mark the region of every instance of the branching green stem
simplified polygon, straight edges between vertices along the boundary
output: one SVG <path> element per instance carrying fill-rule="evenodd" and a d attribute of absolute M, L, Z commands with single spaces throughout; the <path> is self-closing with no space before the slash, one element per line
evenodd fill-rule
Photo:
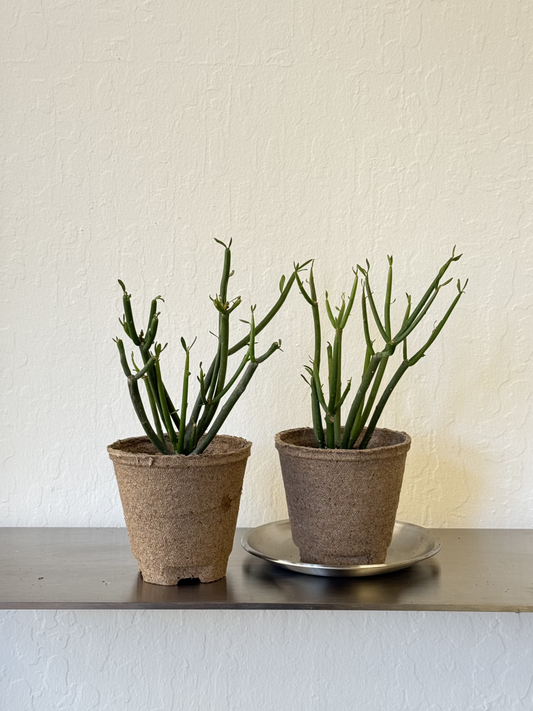
<path fill-rule="evenodd" d="M 258 357 L 255 353 L 256 337 L 271 321 L 283 305 L 296 279 L 309 262 L 294 265 L 294 271 L 286 282 L 283 275 L 280 281 L 280 295 L 273 307 L 259 323 L 255 323 L 255 307 L 253 307 L 249 334 L 229 348 L 229 317 L 241 302 L 240 297 L 228 299 L 228 287 L 231 276 L 231 241 L 228 246 L 217 240 L 224 248 L 224 261 L 219 293 L 212 301 L 219 314 L 219 327 L 216 354 L 206 374 L 200 364 L 199 391 L 189 418 L 187 415 L 190 373 L 190 347 L 181 339 L 186 353 L 181 394 L 181 407 L 179 415 L 173 404 L 164 383 L 159 359 L 164 348 L 155 342 L 159 323 L 157 301 L 163 299 L 159 296 L 152 300 L 146 335 L 136 330 L 131 304 L 131 299 L 122 281 L 124 316 L 120 321 L 126 334 L 140 350 L 143 365 L 140 369 L 134 364 L 135 374 L 131 372 L 122 341 L 116 338 L 122 368 L 127 378 L 135 411 L 147 435 L 160 452 L 170 454 L 167 444 L 167 437 L 174 452 L 187 455 L 193 453 L 198 454 L 204 450 L 216 435 L 234 405 L 242 394 L 259 365 L 281 348 L 281 341 L 274 342 L 267 351 Z M 247 345 L 249 349 L 232 376 L 228 376 L 229 357 Z M 138 380 L 144 380 L 154 425 L 149 422 L 138 388 Z M 227 399 L 216 418 L 217 407 L 227 395 Z M 167 435 L 163 434 L 163 422 Z M 155 353 L 150 352 L 153 345 Z"/>
<path fill-rule="evenodd" d="M 455 256 L 455 247 L 452 255 L 441 268 L 415 308 L 411 310 L 411 296 L 407 294 L 407 305 L 401 327 L 393 338 L 391 311 L 393 300 L 393 257 L 388 255 L 388 269 L 383 316 L 378 313 L 369 278 L 370 265 L 367 260 L 367 268 L 357 267 L 364 277 L 361 306 L 364 338 L 366 345 L 363 371 L 360 384 L 353 399 L 343 432 L 341 424 L 341 409 L 350 390 L 350 382 L 342 393 L 341 368 L 343 332 L 353 307 L 357 285 L 357 272 L 348 300 L 343 296 L 335 317 L 327 291 L 325 305 L 328 318 L 335 330 L 333 345 L 328 343 L 326 348 L 328 371 L 328 396 L 324 397 L 319 370 L 321 346 L 320 318 L 312 268 L 309 282 L 310 288 L 308 292 L 297 274 L 296 276 L 301 293 L 312 309 L 315 332 L 315 352 L 311 367 L 305 366 L 310 379 L 304 378 L 310 387 L 314 430 L 318 447 L 364 448 L 368 445 L 380 416 L 392 392 L 407 369 L 420 360 L 438 336 L 464 292 L 464 287 L 458 282 L 458 294 L 424 345 L 409 359 L 407 349 L 407 338 L 424 319 L 439 293 L 451 280 L 442 282 L 442 278 L 451 264 L 459 259 L 461 255 Z M 403 360 L 380 396 L 380 392 L 388 364 L 400 342 L 403 344 Z M 385 343 L 380 352 L 375 351 L 368 317 L 367 303 L 377 328 Z"/>

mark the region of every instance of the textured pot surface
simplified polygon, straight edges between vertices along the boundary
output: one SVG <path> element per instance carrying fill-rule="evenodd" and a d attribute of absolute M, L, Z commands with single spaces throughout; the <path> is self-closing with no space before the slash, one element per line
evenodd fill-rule
<path fill-rule="evenodd" d="M 162 585 L 175 585 L 183 578 L 199 578 L 201 582 L 211 582 L 224 577 L 233 543 L 246 464 L 252 444 L 244 439 L 219 434 L 201 456 L 161 455 L 145 436 L 117 441 L 108 447 L 109 456 L 113 461 L 132 552 L 139 564 L 139 569 L 145 581 Z"/>
<path fill-rule="evenodd" d="M 406 433 L 383 429 L 376 429 L 367 450 L 317 449 L 312 428 L 300 428 L 282 432 L 276 435 L 276 447 L 279 453 L 294 543 L 299 547 L 302 562 L 337 565 L 372 564 L 384 562 L 391 541 L 404 472 L 406 456 L 412 442 Z"/>

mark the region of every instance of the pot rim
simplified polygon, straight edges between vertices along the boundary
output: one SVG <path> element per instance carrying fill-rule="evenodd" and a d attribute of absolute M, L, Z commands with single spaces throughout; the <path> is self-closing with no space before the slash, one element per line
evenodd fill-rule
<path fill-rule="evenodd" d="M 145 436 L 132 437 L 118 440 L 106 447 L 110 458 L 114 463 L 121 463 L 133 466 L 142 466 L 166 468 L 174 468 L 184 464 L 188 468 L 203 468 L 211 466 L 218 466 L 231 462 L 240 461 L 249 457 L 252 444 L 253 443 L 243 438 L 231 435 L 217 434 L 213 440 L 225 439 L 236 446 L 227 452 L 210 452 L 209 448 L 199 455 L 191 455 L 177 454 L 165 455 L 158 452 L 135 452 L 127 450 L 128 446 L 149 442 L 149 438 Z"/>
<path fill-rule="evenodd" d="M 283 440 L 287 435 L 314 431 L 309 427 L 301 427 L 282 431 L 275 435 L 275 446 L 278 451 L 292 457 L 329 461 L 361 461 L 369 459 L 386 459 L 404 455 L 409 451 L 411 444 L 411 438 L 406 432 L 381 428 L 376 428 L 377 431 L 394 433 L 404 436 L 403 441 L 395 444 L 359 450 L 355 449 L 322 449 L 289 443 Z"/>

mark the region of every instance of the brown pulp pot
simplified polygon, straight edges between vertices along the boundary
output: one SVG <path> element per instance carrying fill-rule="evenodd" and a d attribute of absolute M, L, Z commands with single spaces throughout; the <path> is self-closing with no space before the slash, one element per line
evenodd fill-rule
<path fill-rule="evenodd" d="M 300 550 L 302 562 L 330 565 L 346 565 L 383 563 L 391 541 L 403 478 L 406 456 L 412 440 L 406 433 L 376 428 L 367 450 L 317 449 L 313 430 L 307 427 L 279 432 L 274 440 L 279 453 L 293 540 Z"/>
<path fill-rule="evenodd" d="M 232 549 L 246 464 L 252 443 L 240 438 L 218 434 L 202 455 L 161 455 L 145 436 L 117 441 L 108 447 L 109 456 L 113 462 L 132 552 L 138 563 L 144 581 L 161 585 L 175 585 L 183 578 L 196 578 L 206 583 L 225 577 L 228 558 Z"/>

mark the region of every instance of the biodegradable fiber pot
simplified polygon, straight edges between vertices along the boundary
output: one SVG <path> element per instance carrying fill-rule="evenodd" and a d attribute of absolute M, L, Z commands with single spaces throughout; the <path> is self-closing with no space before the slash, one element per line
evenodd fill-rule
<path fill-rule="evenodd" d="M 228 557 L 232 549 L 246 464 L 252 443 L 240 438 L 218 434 L 202 455 L 161 455 L 145 436 L 117 441 L 107 448 L 114 466 L 132 552 L 138 562 L 143 579 L 150 583 L 171 586 L 186 578 L 196 578 L 205 583 L 221 579 L 226 573 Z"/>
<path fill-rule="evenodd" d="M 299 547 L 302 562 L 330 565 L 383 564 L 392 538 L 407 454 L 411 441 L 406 433 L 377 428 L 366 450 L 317 449 L 313 430 L 308 428 L 286 430 L 276 435 L 276 447 L 279 453 L 294 543 Z"/>

